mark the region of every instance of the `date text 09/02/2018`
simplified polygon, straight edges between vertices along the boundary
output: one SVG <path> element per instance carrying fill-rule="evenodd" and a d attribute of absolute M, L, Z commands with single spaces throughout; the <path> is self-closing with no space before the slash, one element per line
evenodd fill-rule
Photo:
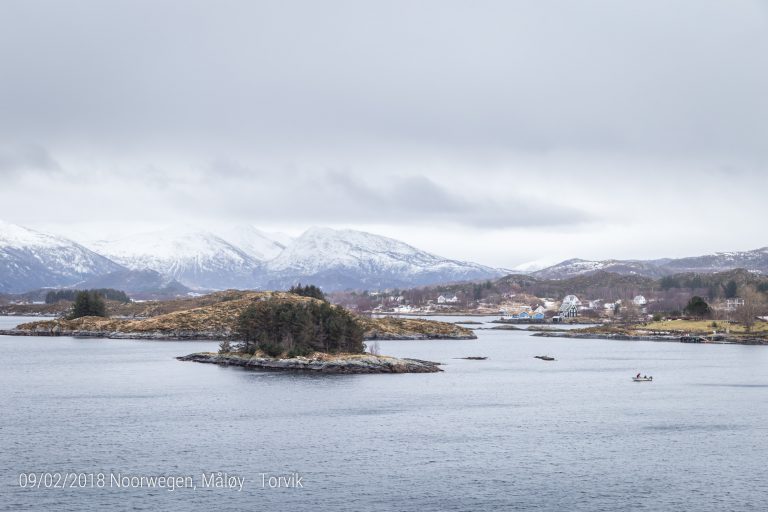
<path fill-rule="evenodd" d="M 137 489 L 145 488 L 152 489 L 165 489 L 169 491 L 174 491 L 178 489 L 187 489 L 210 488 L 242 490 L 246 479 L 240 476 L 221 472 L 214 472 L 202 473 L 197 480 L 191 475 L 144 475 L 107 472 L 23 472 L 19 474 L 18 483 L 20 487 L 31 489 L 63 489 L 96 488 Z"/>

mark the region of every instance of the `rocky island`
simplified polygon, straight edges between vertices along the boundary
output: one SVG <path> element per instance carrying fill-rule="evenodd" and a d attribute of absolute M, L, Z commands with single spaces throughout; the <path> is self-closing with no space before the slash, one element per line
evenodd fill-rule
<path fill-rule="evenodd" d="M 24 323 L 13 329 L 0 331 L 0 334 L 23 336 L 69 336 L 129 339 L 182 340 L 222 340 L 233 339 L 236 335 L 235 328 L 238 316 L 251 304 L 270 299 L 275 299 L 290 302 L 307 302 L 315 299 L 284 292 L 255 292 L 231 290 L 209 294 L 200 298 L 122 305 L 111 312 L 122 316 L 112 318 L 89 316 L 73 319 L 61 318 Z M 476 339 L 476 335 L 470 329 L 451 323 L 417 319 L 356 317 L 364 329 L 364 340 Z"/>
<path fill-rule="evenodd" d="M 189 361 L 215 364 L 223 366 L 239 366 L 244 368 L 279 371 L 287 370 L 320 373 L 344 374 L 393 373 L 427 373 L 440 372 L 439 363 L 415 359 L 401 358 L 369 354 L 333 354 L 315 353 L 308 356 L 299 356 L 290 358 L 270 357 L 264 354 L 250 354 L 229 353 L 221 354 L 207 352 L 178 357 L 179 361 Z"/>
<path fill-rule="evenodd" d="M 416 319 L 359 317 L 339 306 L 335 306 L 320 298 L 297 293 L 228 291 L 215 293 L 195 300 L 170 301 L 162 305 L 145 306 L 143 310 L 149 316 L 136 318 L 109 318 L 105 316 L 82 316 L 24 323 L 1 334 L 37 336 L 74 336 L 112 338 L 166 340 L 217 340 L 221 342 L 219 353 L 204 352 L 181 356 L 178 360 L 265 370 L 281 370 L 341 374 L 390 373 L 430 373 L 442 371 L 438 363 L 414 359 L 397 358 L 366 352 L 365 340 L 468 339 L 476 338 L 471 330 L 454 324 Z M 377 352 L 376 344 L 371 352 Z"/>

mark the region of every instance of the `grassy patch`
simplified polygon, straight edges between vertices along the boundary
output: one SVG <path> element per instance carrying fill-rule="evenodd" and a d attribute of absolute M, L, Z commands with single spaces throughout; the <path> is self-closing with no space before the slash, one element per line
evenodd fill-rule
<path fill-rule="evenodd" d="M 702 320 L 684 320 L 674 320 L 651 322 L 634 326 L 637 329 L 652 331 L 668 331 L 693 333 L 710 334 L 714 331 L 721 333 L 725 333 L 728 328 L 731 333 L 738 334 L 745 333 L 745 329 L 742 325 L 734 323 L 728 323 L 724 321 Z M 768 332 L 768 322 L 758 321 L 752 328 L 751 334 Z M 717 325 L 716 327 L 712 326 L 714 321 Z"/>

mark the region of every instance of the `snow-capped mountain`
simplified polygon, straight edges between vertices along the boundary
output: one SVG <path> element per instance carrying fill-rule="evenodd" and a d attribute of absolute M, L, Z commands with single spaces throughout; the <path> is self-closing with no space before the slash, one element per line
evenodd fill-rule
<path fill-rule="evenodd" d="M 755 272 L 768 273 L 768 247 L 749 251 L 716 253 L 708 255 L 675 259 L 641 260 L 607 260 L 597 261 L 578 259 L 571 259 L 532 273 L 534 276 L 545 279 L 565 279 L 570 277 L 592 273 L 600 270 L 625 275 L 636 275 L 655 278 L 678 273 L 690 272 L 709 273 L 719 272 L 742 268 Z"/>
<path fill-rule="evenodd" d="M 535 260 L 522 263 L 515 266 L 510 269 L 509 273 L 518 273 L 525 274 L 530 273 L 547 268 L 555 264 L 556 260 L 550 260 Z"/>
<path fill-rule="evenodd" d="M 604 271 L 619 274 L 656 278 L 682 272 L 712 273 L 741 268 L 768 275 L 768 247 L 750 251 L 720 253 L 690 258 L 649 260 L 606 260 L 598 261 L 571 259 L 536 271 L 534 264 L 509 271 L 441 257 L 421 250 L 398 240 L 360 231 L 313 227 L 297 238 L 263 232 L 251 225 L 234 226 L 215 233 L 194 227 L 173 228 L 112 241 L 87 244 L 89 248 L 63 237 L 51 235 L 0 221 L 0 293 L 17 293 L 45 287 L 113 287 L 135 292 L 165 290 L 174 293 L 185 293 L 187 287 L 195 289 L 255 288 L 284 289 L 299 282 L 319 285 L 327 291 L 343 289 L 381 289 L 491 278 L 524 270 L 541 279 L 562 279 Z"/>
<path fill-rule="evenodd" d="M 207 231 L 192 227 L 183 227 L 167 229 L 150 233 L 140 234 L 114 241 L 95 242 L 92 247 L 102 254 L 132 270 L 150 269 L 158 272 L 192 288 L 217 289 L 230 288 L 251 288 L 256 286 L 261 263 L 258 259 L 250 255 L 246 251 Z"/>
<path fill-rule="evenodd" d="M 487 278 L 503 275 L 499 270 L 472 263 L 448 259 L 423 251 L 397 240 L 360 231 L 313 227 L 294 240 L 278 257 L 266 263 L 266 287 L 284 288 L 299 282 L 312 283 L 329 290 L 352 288 L 385 288 L 415 286 L 434 283 Z"/>
<path fill-rule="evenodd" d="M 659 277 L 664 275 L 664 270 L 653 262 L 648 262 L 632 260 L 604 260 L 600 261 L 577 259 L 570 259 L 555 265 L 533 272 L 532 275 L 545 279 L 563 279 L 580 275 L 592 273 L 598 271 L 606 271 L 620 274 L 635 275 L 639 275 L 649 277 Z"/>
<path fill-rule="evenodd" d="M 671 273 L 686 272 L 698 272 L 707 273 L 740 268 L 768 275 L 768 247 L 748 251 L 722 252 L 696 257 L 690 257 L 668 260 L 664 260 L 664 268 Z"/>
<path fill-rule="evenodd" d="M 0 292 L 11 293 L 23 292 L 36 288 L 66 286 L 71 286 L 85 279 L 121 270 L 121 266 L 79 244 L 65 238 L 46 234 L 5 222 L 0 221 Z"/>
<path fill-rule="evenodd" d="M 290 243 L 290 239 L 280 234 L 269 234 L 264 232 L 249 224 L 243 224 L 217 231 L 217 233 L 220 237 L 241 250 L 250 256 L 260 261 L 270 260 L 276 257 L 285 249 L 286 245 Z"/>

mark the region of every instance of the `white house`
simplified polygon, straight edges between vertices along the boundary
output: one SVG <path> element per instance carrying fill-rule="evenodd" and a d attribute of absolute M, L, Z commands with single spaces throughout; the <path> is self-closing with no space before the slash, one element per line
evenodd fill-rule
<path fill-rule="evenodd" d="M 646 298 L 642 295 L 638 295 L 634 297 L 633 302 L 636 306 L 644 306 L 648 303 L 647 302 Z"/>
<path fill-rule="evenodd" d="M 726 300 L 726 310 L 731 311 L 732 311 L 744 305 L 744 299 L 742 298 L 732 298 Z"/>
<path fill-rule="evenodd" d="M 562 302 L 562 306 L 568 305 L 581 306 L 581 302 L 576 295 L 566 295 Z"/>
<path fill-rule="evenodd" d="M 563 302 L 560 308 L 559 313 L 560 318 L 566 318 L 577 317 L 579 313 L 579 306 L 573 303 L 569 303 Z"/>
<path fill-rule="evenodd" d="M 442 295 L 440 295 L 437 299 L 438 304 L 447 304 L 445 303 L 453 304 L 458 302 L 459 300 L 455 295 L 451 297 L 446 297 Z"/>

